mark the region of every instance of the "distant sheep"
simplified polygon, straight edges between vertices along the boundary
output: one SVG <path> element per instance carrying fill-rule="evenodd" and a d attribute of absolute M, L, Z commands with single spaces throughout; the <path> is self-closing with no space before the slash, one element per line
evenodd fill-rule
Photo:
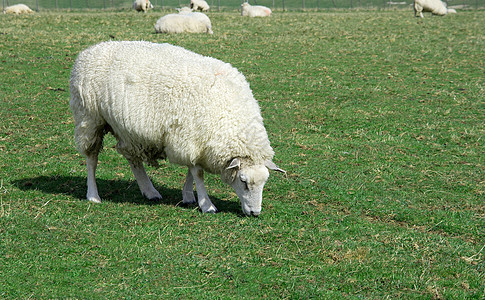
<path fill-rule="evenodd" d="M 133 8 L 137 11 L 143 11 L 145 14 L 148 10 L 153 8 L 153 6 L 149 0 L 135 0 L 133 3 Z"/>
<path fill-rule="evenodd" d="M 156 22 L 155 27 L 155 31 L 158 33 L 204 33 L 213 34 L 211 22 L 208 16 L 202 13 L 198 12 L 192 12 L 189 7 L 180 9 L 178 14 L 169 14 L 162 17 Z"/>
<path fill-rule="evenodd" d="M 456 13 L 456 10 L 452 9 L 448 9 L 445 3 L 440 0 L 414 0 L 414 6 L 415 18 L 419 15 L 422 19 L 424 17 L 422 12 L 430 12 L 434 15 L 444 16 L 445 15 L 449 13 Z"/>
<path fill-rule="evenodd" d="M 27 5 L 23 4 L 18 4 L 10 6 L 9 6 L 5 8 L 4 13 L 5 14 L 17 14 L 15 15 L 22 14 L 30 14 L 34 13 L 34 11 L 30 9 Z"/>
<path fill-rule="evenodd" d="M 193 12 L 193 9 L 192 9 L 188 7 L 180 7 L 182 8 L 177 8 L 177 11 L 180 13 L 189 13 Z"/>
<path fill-rule="evenodd" d="M 146 42 L 110 41 L 93 46 L 81 52 L 74 63 L 70 81 L 70 107 L 74 115 L 76 144 L 79 151 L 87 158 L 87 199 L 93 202 L 101 202 L 96 184 L 95 173 L 104 135 L 110 131 L 118 141 L 116 148 L 128 161 L 143 195 L 149 199 L 162 199 L 146 174 L 143 162 L 155 164 L 158 159 L 167 159 L 172 163 L 187 166 L 188 171 L 182 194 L 183 204 L 196 203 L 193 189 L 194 179 L 197 190 L 198 205 L 203 213 L 215 213 L 217 209 L 208 197 L 203 178 L 204 171 L 220 174 L 223 181 L 232 186 L 240 199 L 243 212 L 247 215 L 259 215 L 261 211 L 262 192 L 269 175 L 268 169 L 284 172 L 272 162 L 274 153 L 264 126 L 259 107 L 244 76 L 229 64 L 213 58 L 200 55 L 177 46 Z"/>
<path fill-rule="evenodd" d="M 191 0 L 190 4 L 190 8 L 194 10 L 195 11 L 199 10 L 200 11 L 207 11 L 211 8 L 210 7 L 206 1 L 202 0 Z"/>
<path fill-rule="evenodd" d="M 254 6 L 250 5 L 247 1 L 241 5 L 242 10 L 241 11 L 241 15 L 243 16 L 256 17 L 264 17 L 271 16 L 272 11 L 268 7 L 262 6 L 257 6 L 259 5 Z"/>

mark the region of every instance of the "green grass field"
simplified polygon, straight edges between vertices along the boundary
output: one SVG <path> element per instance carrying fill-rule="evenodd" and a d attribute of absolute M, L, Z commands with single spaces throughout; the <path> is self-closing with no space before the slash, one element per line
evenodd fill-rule
<path fill-rule="evenodd" d="M 278 10 L 311 10 L 320 9 L 324 10 L 333 9 L 411 9 L 413 0 L 390 1 L 384 0 L 248 0 L 251 5 L 263 5 Z M 127 10 L 132 8 L 133 0 L 31 0 L 5 0 L 5 6 L 21 3 L 25 4 L 35 10 L 43 11 L 57 9 L 71 9 L 75 10 L 84 9 L 106 9 L 110 10 L 115 9 L 119 10 L 123 9 Z M 239 9 L 242 2 L 241 0 L 208 0 L 206 1 L 210 6 L 212 11 L 223 11 Z M 183 6 L 189 6 L 191 0 L 150 0 L 155 10 L 166 9 L 171 9 Z M 452 7 L 457 6 L 461 9 L 483 9 L 485 6 L 485 0 L 447 0 L 446 2 Z"/>
<path fill-rule="evenodd" d="M 247 298 L 482 299 L 485 292 L 485 178 L 484 174 L 485 72 L 485 11 L 468 11 L 444 17 L 414 18 L 412 11 L 370 11 L 307 13 L 275 13 L 271 18 L 253 19 L 239 17 L 238 12 L 210 13 L 215 34 L 155 35 L 153 25 L 162 13 L 92 12 L 77 13 L 56 12 L 22 16 L 0 15 L 0 299 L 24 298 L 108 298 L 157 299 L 161 298 L 218 299 Z M 73 139 L 73 120 L 68 106 L 70 70 L 78 52 L 89 46 L 109 39 L 168 42 L 230 63 L 245 74 L 261 107 L 268 133 L 276 154 L 274 160 L 288 175 L 272 174 L 263 193 L 263 212 L 259 218 L 243 217 L 236 194 L 215 175 L 206 176 L 207 190 L 221 213 L 204 215 L 196 207 L 186 208 L 179 206 L 186 169 L 163 161 L 160 168 L 147 170 L 164 199 L 160 204 L 143 199 L 127 163 L 115 150 L 115 140 L 108 135 L 97 172 L 102 205 L 85 202 L 86 176 L 84 159 L 76 152 Z"/>

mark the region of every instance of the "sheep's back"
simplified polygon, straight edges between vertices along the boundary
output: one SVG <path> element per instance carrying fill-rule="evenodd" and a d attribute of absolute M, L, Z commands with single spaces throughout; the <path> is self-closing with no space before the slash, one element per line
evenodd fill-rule
<path fill-rule="evenodd" d="M 14 14 L 33 13 L 33 12 L 27 5 L 23 4 L 18 4 L 10 6 L 9 6 L 5 8 L 5 13 L 8 14 Z"/>
<path fill-rule="evenodd" d="M 183 32 L 192 33 L 203 33 L 208 32 L 211 27 L 210 20 L 206 15 L 204 19 L 204 17 L 198 16 L 193 17 L 193 13 L 188 14 L 169 14 L 162 17 L 158 20 L 155 25 L 155 29 L 157 33 L 185 33 Z"/>
<path fill-rule="evenodd" d="M 183 164 L 198 164 L 213 172 L 219 172 L 220 166 L 213 166 L 228 156 L 248 156 L 248 152 L 263 147 L 264 153 L 258 156 L 272 157 L 272 151 L 264 129 L 258 105 L 243 75 L 230 65 L 210 57 L 205 57 L 176 46 L 143 42 L 106 42 L 88 49 L 80 54 L 73 69 L 71 86 L 75 89 L 77 85 L 84 95 L 86 109 L 99 114 L 112 127 L 115 134 L 128 144 L 141 145 L 145 148 L 161 148 L 172 162 Z M 251 135 L 263 135 L 257 145 L 251 145 Z"/>
<path fill-rule="evenodd" d="M 424 12 L 430 12 L 437 15 L 444 15 L 447 13 L 447 9 L 444 3 L 440 0 L 415 0 L 416 3 L 422 7 Z"/>

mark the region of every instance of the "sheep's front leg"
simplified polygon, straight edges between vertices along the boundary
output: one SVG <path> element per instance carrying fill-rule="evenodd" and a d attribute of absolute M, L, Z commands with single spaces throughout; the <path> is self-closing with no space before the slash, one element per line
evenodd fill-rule
<path fill-rule="evenodd" d="M 185 204 L 191 204 L 196 203 L 196 201 L 193 190 L 193 177 L 189 168 L 184 185 L 182 193 L 183 195 L 183 199 L 182 203 Z"/>
<path fill-rule="evenodd" d="M 129 161 L 129 163 L 136 180 L 143 195 L 150 200 L 158 201 L 162 199 L 162 197 L 158 191 L 154 187 L 146 172 L 142 162 L 137 162 Z"/>
<path fill-rule="evenodd" d="M 99 203 L 101 202 L 101 199 L 98 193 L 98 189 L 97 188 L 95 174 L 96 170 L 98 161 L 98 155 L 96 154 L 91 154 L 93 155 L 89 155 L 86 157 L 87 173 L 87 194 L 86 196 L 88 200 L 92 202 Z"/>
<path fill-rule="evenodd" d="M 192 166 L 194 167 L 189 167 L 189 171 L 195 180 L 198 198 L 198 203 L 199 207 L 203 213 L 216 213 L 217 209 L 210 200 L 207 193 L 204 183 L 203 175 L 203 171 L 201 167 L 197 166 Z"/>

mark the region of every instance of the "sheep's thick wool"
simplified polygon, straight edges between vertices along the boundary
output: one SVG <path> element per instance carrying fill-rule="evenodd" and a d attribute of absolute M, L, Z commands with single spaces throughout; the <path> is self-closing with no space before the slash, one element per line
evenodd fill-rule
<path fill-rule="evenodd" d="M 271 16 L 272 12 L 270 8 L 264 6 L 258 5 L 253 6 L 251 5 L 247 2 L 246 2 L 241 5 L 242 10 L 241 11 L 241 15 L 243 16 L 256 17 L 266 17 Z"/>
<path fill-rule="evenodd" d="M 415 0 L 414 2 L 414 6 L 415 16 L 418 16 L 423 17 L 422 11 L 423 12 L 430 12 L 435 15 L 438 15 L 443 16 L 449 13 L 455 13 L 457 12 L 453 9 L 448 9 L 445 3 L 440 0 Z"/>
<path fill-rule="evenodd" d="M 188 12 L 184 10 L 176 14 L 168 14 L 158 19 L 154 27 L 157 33 L 206 33 L 213 34 L 211 22 L 208 16 L 202 13 L 196 12 Z"/>
<path fill-rule="evenodd" d="M 143 42 L 119 42 L 111 41 L 92 46 L 79 54 L 72 71 L 70 83 L 71 97 L 70 105 L 75 121 L 75 135 L 78 151 L 87 156 L 99 141 L 99 131 L 111 131 L 118 140 L 117 149 L 130 160 L 152 162 L 166 157 L 173 163 L 189 166 L 199 165 L 208 172 L 221 174 L 231 159 L 241 157 L 259 165 L 272 159 L 274 153 L 270 145 L 258 104 L 244 76 L 229 64 L 213 58 L 203 56 L 174 45 Z"/>
<path fill-rule="evenodd" d="M 190 3 L 190 8 L 194 10 L 195 11 L 199 10 L 200 11 L 207 11 L 211 8 L 205 0 L 191 0 Z"/>
<path fill-rule="evenodd" d="M 9 6 L 5 8 L 4 13 L 7 14 L 30 14 L 34 13 L 27 5 L 23 4 L 17 4 L 15 5 Z"/>
<path fill-rule="evenodd" d="M 142 11 L 146 13 L 149 9 L 153 8 L 153 6 L 149 0 L 135 0 L 133 3 L 133 8 L 137 11 Z"/>

